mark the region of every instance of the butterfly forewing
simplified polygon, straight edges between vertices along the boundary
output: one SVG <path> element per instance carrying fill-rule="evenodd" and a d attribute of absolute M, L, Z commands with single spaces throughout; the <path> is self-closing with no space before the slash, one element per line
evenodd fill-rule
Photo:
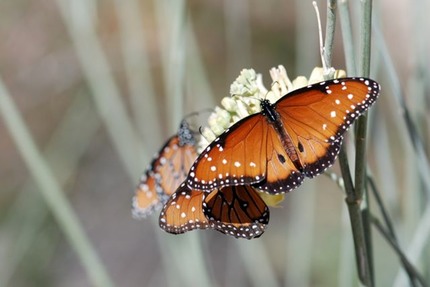
<path fill-rule="evenodd" d="M 208 191 L 225 186 L 249 184 L 256 183 L 262 180 L 265 176 L 266 164 L 266 149 L 264 148 L 267 138 L 267 130 L 265 127 L 264 117 L 260 114 L 256 114 L 245 119 L 237 123 L 215 140 L 205 149 L 194 163 L 190 170 L 187 180 L 187 184 L 191 188 Z"/>
<path fill-rule="evenodd" d="M 297 148 L 305 176 L 312 177 L 322 172 L 328 167 L 332 165 L 338 154 L 342 140 L 342 136 L 352 123 L 375 102 L 380 90 L 379 84 L 369 79 L 344 78 L 318 83 L 309 87 L 294 91 L 278 101 L 276 107 L 284 126 Z"/>
<path fill-rule="evenodd" d="M 180 143 L 179 137 L 173 137 L 169 142 L 169 147 L 167 151 L 166 150 L 162 157 L 160 157 L 160 165 L 158 165 L 157 173 L 160 174 L 159 183 L 160 184 L 162 193 L 169 196 L 176 190 L 186 177 L 192 164 L 197 157 L 197 153 L 194 145 L 186 144 L 181 146 Z"/>

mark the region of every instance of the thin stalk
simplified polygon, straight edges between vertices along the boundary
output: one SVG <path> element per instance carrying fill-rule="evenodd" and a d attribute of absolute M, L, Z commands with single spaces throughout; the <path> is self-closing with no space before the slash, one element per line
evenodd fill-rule
<path fill-rule="evenodd" d="M 115 83 L 108 61 L 97 35 L 95 25 L 95 16 L 91 14 L 89 3 L 85 0 L 68 1 L 66 0 L 58 0 L 56 1 L 73 43 L 84 74 L 90 87 L 96 108 L 104 124 L 112 142 L 130 178 L 134 182 L 140 175 L 142 166 L 144 166 L 145 161 L 142 142 L 136 135 L 135 129 L 125 107 L 118 87 Z"/>
<path fill-rule="evenodd" d="M 383 62 L 388 80 L 392 89 L 390 94 L 394 97 L 398 106 L 399 114 L 403 116 L 403 120 L 407 128 L 408 138 L 411 142 L 414 148 L 415 159 L 418 166 L 417 170 L 421 180 L 424 184 L 424 190 L 426 194 L 430 194 L 430 177 L 427 175 L 430 174 L 430 166 L 423 142 L 419 136 L 416 128 L 405 102 L 405 96 L 403 95 L 399 77 L 396 72 L 393 61 L 380 28 L 378 22 L 373 22 L 373 30 L 375 33 L 375 38 L 379 54 Z M 413 236 L 406 253 L 412 264 L 416 264 L 420 257 L 424 254 L 423 250 L 428 244 L 430 236 L 430 203 L 427 202 L 420 220 L 416 226 Z M 393 286 L 404 286 L 406 283 L 406 278 L 402 270 L 398 271 Z"/>
<path fill-rule="evenodd" d="M 252 65 L 252 53 L 251 48 L 252 46 L 249 13 L 249 6 L 250 4 L 248 0 L 238 0 L 232 1 L 228 0 L 224 0 L 224 8 L 226 44 L 227 55 L 226 59 L 227 65 L 226 73 L 228 81 L 233 80 L 243 67 L 250 66 Z"/>
<path fill-rule="evenodd" d="M 324 59 L 325 63 L 328 68 L 332 67 L 332 54 L 334 42 L 335 29 L 336 23 L 336 0 L 328 0 L 327 3 L 327 13 L 326 30 L 324 48 Z"/>
<path fill-rule="evenodd" d="M 366 147 L 367 125 L 367 112 L 357 120 L 355 135 L 356 152 L 355 177 L 355 191 L 358 198 L 362 198 L 364 191 L 365 193 L 366 179 Z M 363 0 L 361 3 L 361 13 L 360 17 L 361 21 L 360 34 L 360 49 L 359 74 L 368 77 L 370 73 L 371 40 L 372 1 L 370 0 Z M 369 281 L 370 287 L 374 285 L 373 251 L 369 215 L 369 206 L 367 205 L 363 210 L 363 222 L 364 236 L 367 253 L 367 264 L 369 273 Z"/>
<path fill-rule="evenodd" d="M 405 267 L 411 274 L 420 284 L 420 285 L 424 287 L 428 287 L 429 286 L 425 281 L 425 280 L 415 268 L 411 263 L 398 245 L 396 241 L 391 237 L 388 231 L 387 232 L 377 218 L 373 217 L 371 217 L 371 221 L 373 224 L 390 245 L 398 256 L 401 261 L 405 266 Z M 411 282 L 412 286 L 416 286 L 414 282 Z"/>
<path fill-rule="evenodd" d="M 402 82 L 396 72 L 393 61 L 385 40 L 378 23 L 377 22 L 372 26 L 375 34 L 375 39 L 377 42 L 379 53 L 383 61 L 387 77 L 392 88 L 392 92 L 391 94 L 397 102 L 399 111 L 398 112 L 403 118 L 409 136 L 408 138 L 411 142 L 414 148 L 416 159 L 418 165 L 417 169 L 420 175 L 420 178 L 423 182 L 425 186 L 424 188 L 427 194 L 430 195 L 430 177 L 428 176 L 430 173 L 430 164 L 423 141 L 420 137 L 418 131 L 414 122 L 413 122 L 411 114 L 405 103 L 405 96 L 402 91 L 400 84 Z"/>
<path fill-rule="evenodd" d="M 117 14 L 119 26 L 119 32 L 121 39 L 120 44 L 125 67 L 124 71 L 126 76 L 131 103 L 131 109 L 138 128 L 148 150 L 156 150 L 159 148 L 154 144 L 162 141 L 162 128 L 147 128 L 156 126 L 161 120 L 159 109 L 157 106 L 157 97 L 161 96 L 155 92 L 147 49 L 145 29 L 141 5 L 138 0 L 130 0 L 126 1 L 114 0 L 115 10 Z"/>
<path fill-rule="evenodd" d="M 372 216 L 370 210 L 370 198 L 369 193 L 367 189 L 365 189 L 364 204 L 362 204 L 361 213 L 362 214 L 363 230 L 365 240 L 367 255 L 370 274 L 370 279 L 372 283 L 372 287 L 375 283 L 374 272 L 373 248 L 372 239 L 372 232 L 370 218 Z"/>
<path fill-rule="evenodd" d="M 245 269 L 251 279 L 252 286 L 258 287 L 260 286 L 271 287 L 275 287 L 280 286 L 276 279 L 275 268 L 273 267 L 267 252 L 265 246 L 256 240 L 252 241 L 244 242 L 240 240 L 235 240 L 235 246 L 236 246 L 245 266 Z M 259 259 L 256 263 L 255 258 Z M 259 269 L 259 272 L 254 271 Z"/>
<path fill-rule="evenodd" d="M 317 187 L 315 181 L 306 183 L 306 190 L 301 191 L 300 196 L 293 196 L 289 197 L 289 213 L 293 215 L 298 214 L 297 218 L 289 222 L 285 229 L 285 237 L 290 239 L 286 243 L 286 257 L 284 286 L 310 286 L 312 283 L 312 261 L 315 250 L 315 232 L 316 226 L 315 221 L 315 213 L 317 202 L 316 194 Z M 302 256 L 293 256 L 297 250 L 300 250 Z M 290 238 L 290 234 L 295 234 L 295 239 Z"/>
<path fill-rule="evenodd" d="M 59 183 L 63 185 L 75 171 L 79 160 L 86 150 L 93 135 L 100 126 L 100 122 L 96 115 L 92 112 L 90 99 L 84 95 L 77 95 L 76 98 L 55 131 L 44 151 L 44 156 L 51 169 Z M 24 186 L 20 192 L 18 197 L 10 208 L 6 218 L 3 219 L 3 225 L 0 230 L 7 233 L 12 233 L 10 237 L 13 241 L 12 248 L 9 249 L 6 258 L 8 258 L 8 264 L 2 271 L 0 275 L 2 282 L 6 286 L 16 271 L 18 266 L 32 247 L 34 239 L 41 228 L 48 218 L 49 212 L 43 202 L 43 198 L 38 193 L 34 193 L 34 181 L 30 179 L 25 181 Z M 79 130 L 79 137 L 69 132 L 72 130 Z M 80 116 L 76 117 L 78 111 Z M 61 153 L 61 160 L 58 159 Z"/>
<path fill-rule="evenodd" d="M 156 17 L 158 24 L 159 36 L 161 50 L 164 85 L 166 94 L 165 108 L 170 120 L 167 123 L 169 132 L 176 131 L 178 124 L 184 114 L 184 107 L 186 106 L 184 101 L 185 75 L 186 51 L 187 47 L 186 36 L 186 28 L 188 19 L 187 14 L 186 1 L 182 0 L 177 1 L 153 0 L 156 12 Z"/>
<path fill-rule="evenodd" d="M 37 148 L 19 112 L 2 81 L 0 81 L 0 108 L 1 114 L 10 133 L 16 145 L 34 178 L 38 186 L 40 191 L 69 242 L 75 250 L 85 269 L 88 274 L 89 278 L 95 286 L 108 287 L 114 285 L 97 254 L 94 248 L 87 237 L 77 217 L 55 177 Z"/>
<path fill-rule="evenodd" d="M 169 116 L 167 123 L 169 130 L 177 130 L 177 127 L 185 112 L 185 107 L 189 106 L 186 101 L 185 88 L 185 81 L 187 73 L 187 54 L 188 44 L 187 40 L 188 30 L 193 26 L 186 23 L 191 20 L 187 13 L 186 0 L 177 1 L 155 0 L 154 3 L 156 11 L 156 16 L 158 23 L 161 36 L 160 38 L 162 50 L 162 60 L 166 94 L 166 109 Z M 201 234 L 196 232 L 181 238 L 181 242 L 177 237 L 175 240 L 166 240 L 169 244 L 169 249 L 180 249 L 177 258 L 186 258 L 186 262 L 176 262 L 176 266 L 179 270 L 187 286 L 197 285 L 200 286 L 211 286 L 211 281 L 206 264 L 203 245 L 204 243 L 201 239 Z M 167 259 L 172 255 L 166 249 L 162 249 L 163 256 Z"/>
<path fill-rule="evenodd" d="M 360 174 L 364 171 L 363 167 L 365 160 L 364 147 L 362 144 L 356 152 L 355 182 L 356 186 L 352 183 L 352 178 L 345 149 L 342 147 L 340 152 L 339 159 L 342 175 L 344 179 L 346 195 L 346 201 L 350 216 L 358 272 L 360 280 L 365 286 L 372 286 L 372 271 L 368 250 L 370 248 L 369 225 L 365 214 L 366 229 L 363 225 L 363 214 L 361 208 L 363 196 L 363 180 L 360 180 Z M 342 30 L 346 61 L 348 63 L 348 75 L 355 74 L 356 69 L 353 51 L 352 36 L 352 32 L 348 10 L 348 3 L 345 1 L 341 1 L 340 8 Z M 359 133 L 360 141 L 365 144 L 365 134 Z M 368 21 L 363 17 L 363 21 Z M 363 126 L 360 128 L 362 133 Z"/>
<path fill-rule="evenodd" d="M 355 51 L 353 43 L 352 28 L 349 12 L 348 0 L 339 0 L 338 3 L 339 17 L 340 19 L 343 42 L 344 52 L 346 62 L 346 66 L 349 76 L 356 76 L 356 64 L 354 54 L 355 56 Z"/>
<path fill-rule="evenodd" d="M 412 264 L 417 264 L 420 257 L 424 254 L 423 250 L 429 245 L 430 231 L 430 203 L 427 204 L 420 220 L 417 225 L 416 230 L 413 236 L 406 253 L 409 259 Z M 393 286 L 399 287 L 405 285 L 405 277 L 402 272 L 398 272 L 394 281 Z"/>
<path fill-rule="evenodd" d="M 193 23 L 188 18 L 186 32 L 187 30 L 187 43 L 188 47 L 187 52 L 187 62 L 189 65 L 189 72 L 187 75 L 187 85 L 186 89 L 187 93 L 186 96 L 188 97 L 192 95 L 200 95 L 197 97 L 193 97 L 193 102 L 195 106 L 195 110 L 199 110 L 203 108 L 214 107 L 216 104 L 214 95 L 210 85 L 206 69 L 205 69 L 200 49 L 197 42 L 196 36 L 194 30 Z"/>
<path fill-rule="evenodd" d="M 379 208 L 384 220 L 385 224 L 387 228 L 387 234 L 391 237 L 386 239 L 392 241 L 398 245 L 398 242 L 394 227 L 386 209 L 383 202 L 379 192 L 373 179 L 370 175 L 367 175 L 368 183 Z M 415 286 L 414 278 L 415 270 L 410 270 L 410 263 L 403 260 L 403 256 L 399 254 L 400 259 L 401 257 L 401 262 L 409 277 L 410 282 L 411 286 Z M 398 252 L 395 248 L 396 254 Z"/>

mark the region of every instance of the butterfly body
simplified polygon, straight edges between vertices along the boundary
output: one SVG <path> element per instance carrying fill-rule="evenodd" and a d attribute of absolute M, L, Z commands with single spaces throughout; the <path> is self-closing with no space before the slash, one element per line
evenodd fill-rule
<path fill-rule="evenodd" d="M 260 103 L 261 109 L 261 114 L 265 117 L 267 121 L 273 128 L 277 133 L 284 149 L 296 168 L 301 171 L 303 167 L 299 159 L 298 153 L 296 148 L 291 138 L 286 131 L 281 119 L 280 115 L 276 111 L 276 106 L 270 103 L 270 101 L 266 99 L 262 99 Z M 286 159 L 282 154 L 278 154 L 278 158 L 281 163 L 285 163 Z"/>
<path fill-rule="evenodd" d="M 372 80 L 363 78 L 345 78 L 318 83 L 289 93 L 273 104 L 266 100 L 260 100 L 261 112 L 249 116 L 237 122 L 211 143 L 200 155 L 192 166 L 187 178 L 187 184 L 190 188 L 207 191 L 226 186 L 233 186 L 250 184 L 271 194 L 285 193 L 299 186 L 306 177 L 313 177 L 319 174 L 332 165 L 339 152 L 344 133 L 353 122 L 374 103 L 379 94 L 380 86 Z"/>

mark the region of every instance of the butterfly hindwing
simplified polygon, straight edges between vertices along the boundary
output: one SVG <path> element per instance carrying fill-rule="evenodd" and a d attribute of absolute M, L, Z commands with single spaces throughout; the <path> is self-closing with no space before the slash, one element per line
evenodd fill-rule
<path fill-rule="evenodd" d="M 254 189 L 248 186 L 228 187 L 221 189 L 215 189 L 209 193 L 197 190 L 191 190 L 184 182 L 178 189 L 169 199 L 160 213 L 159 224 L 161 228 L 167 232 L 174 234 L 179 234 L 196 229 L 213 229 L 225 234 L 239 238 L 251 239 L 261 236 L 269 220 L 269 211 L 267 206 Z"/>
<path fill-rule="evenodd" d="M 209 220 L 214 221 L 216 229 L 224 233 L 240 238 L 245 238 L 249 239 L 259 237 L 264 232 L 265 228 L 269 221 L 269 210 L 267 206 L 254 188 L 246 186 L 231 186 L 216 190 L 205 196 L 203 207 L 203 211 Z"/>
<path fill-rule="evenodd" d="M 162 204 L 158 195 L 157 189 L 161 188 L 157 184 L 153 172 L 147 172 L 142 176 L 141 181 L 137 188 L 136 187 L 135 195 L 132 202 L 132 214 L 134 218 L 144 218 L 161 208 Z"/>
<path fill-rule="evenodd" d="M 161 211 L 159 219 L 159 226 L 168 233 L 179 234 L 195 229 L 207 229 L 211 227 L 203 212 L 202 205 L 204 192 L 196 190 L 190 190 L 184 182 L 168 200 Z"/>

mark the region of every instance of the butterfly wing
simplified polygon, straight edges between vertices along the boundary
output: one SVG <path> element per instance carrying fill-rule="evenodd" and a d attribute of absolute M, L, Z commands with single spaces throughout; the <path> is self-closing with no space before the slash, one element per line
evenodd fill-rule
<path fill-rule="evenodd" d="M 149 215 L 161 208 L 162 205 L 159 198 L 157 194 L 157 190 L 159 187 L 156 182 L 153 172 L 149 171 L 142 176 L 140 183 L 137 188 L 134 195 L 132 202 L 132 213 L 133 217 L 138 219 L 147 217 Z"/>
<path fill-rule="evenodd" d="M 259 196 L 256 191 L 249 187 L 228 187 L 221 189 L 216 189 L 209 193 L 197 190 L 191 190 L 184 182 L 170 198 L 165 205 L 160 214 L 159 222 L 159 226 L 168 233 L 179 234 L 196 229 L 213 229 L 228 235 L 238 238 L 245 238 L 249 239 L 261 236 L 269 220 L 269 212 L 268 208 Z"/>
<path fill-rule="evenodd" d="M 266 178 L 253 186 L 270 194 L 276 194 L 288 192 L 298 187 L 304 179 L 304 177 L 292 161 L 285 148 L 278 134 L 275 129 L 270 126 L 267 129 L 267 139 L 265 147 L 266 149 Z"/>
<path fill-rule="evenodd" d="M 172 136 L 166 143 L 160 151 L 155 157 L 142 178 L 136 190 L 133 202 L 132 215 L 136 218 L 143 218 L 151 214 L 162 207 L 169 197 L 179 186 L 185 178 L 193 162 L 197 158 L 197 153 L 193 142 L 189 141 L 183 142 L 179 132 L 178 135 Z"/>
<path fill-rule="evenodd" d="M 343 135 L 353 122 L 375 102 L 379 94 L 380 88 L 379 84 L 372 80 L 363 78 L 342 78 L 319 83 L 295 91 L 280 99 L 275 105 L 276 109 L 280 116 L 284 127 L 292 140 L 299 156 L 304 175 L 309 177 L 313 177 L 321 173 L 327 168 L 332 165 L 339 152 Z"/>
<path fill-rule="evenodd" d="M 220 188 L 224 186 L 233 186 L 256 183 L 264 179 L 266 170 L 266 156 L 267 124 L 262 114 L 254 114 L 238 122 L 228 129 L 210 144 L 200 155 L 191 168 L 187 178 L 187 185 L 193 189 L 203 190 L 208 192 L 216 188 Z"/>
<path fill-rule="evenodd" d="M 202 191 L 194 190 L 190 190 L 184 182 L 168 200 L 161 211 L 159 219 L 159 226 L 168 233 L 179 234 L 195 229 L 206 229 L 211 228 L 211 225 L 203 213 L 202 205 L 204 193 Z"/>
<path fill-rule="evenodd" d="M 192 164 L 197 157 L 197 152 L 194 145 L 188 144 L 180 145 L 180 137 L 173 137 L 169 142 L 168 148 L 165 148 L 163 154 L 159 159 L 159 164 L 157 167 L 157 172 L 160 176 L 156 179 L 160 187 L 158 194 L 161 198 L 168 196 L 162 203 L 163 205 L 167 199 L 180 185 L 186 177 Z"/>
<path fill-rule="evenodd" d="M 203 211 L 207 218 L 211 221 L 215 222 L 215 228 L 223 233 L 231 235 L 237 238 L 248 238 L 246 239 L 256 238 L 262 235 L 269 220 L 269 210 L 266 204 L 258 194 L 256 190 L 249 186 L 230 186 L 215 190 L 209 194 L 204 198 Z"/>

